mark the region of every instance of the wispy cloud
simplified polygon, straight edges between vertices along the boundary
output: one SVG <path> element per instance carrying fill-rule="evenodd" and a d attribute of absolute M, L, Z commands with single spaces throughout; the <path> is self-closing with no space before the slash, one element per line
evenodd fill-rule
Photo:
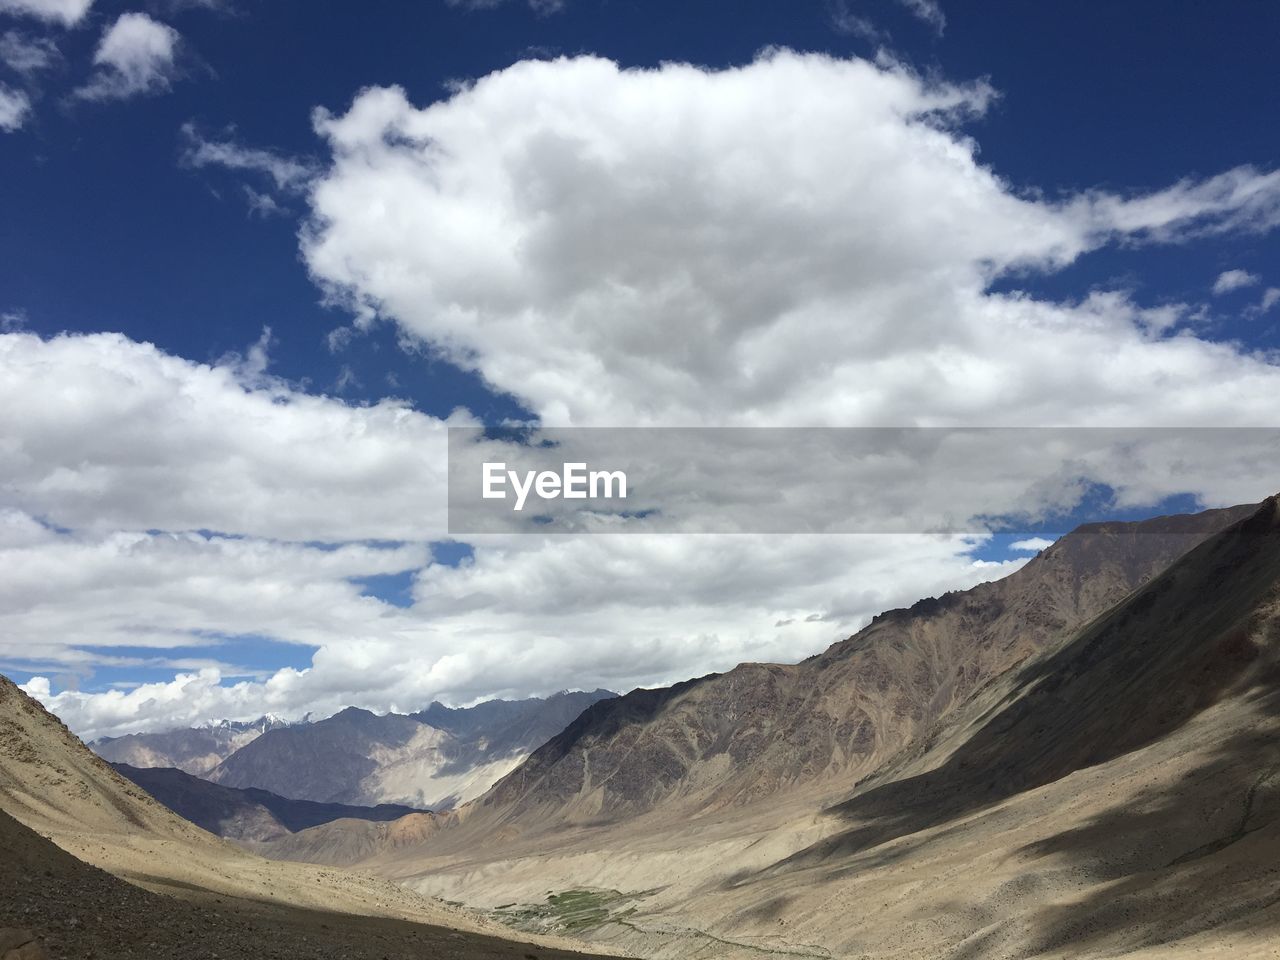
<path fill-rule="evenodd" d="M 96 71 L 87 83 L 75 91 L 75 96 L 81 99 L 97 101 L 124 99 L 139 95 L 159 93 L 169 89 L 176 74 L 176 57 L 181 38 L 176 30 L 141 13 L 126 13 L 119 17 L 103 34 L 94 57 Z"/>
<path fill-rule="evenodd" d="M 858 37 L 877 44 L 887 39 L 887 35 L 882 31 L 868 18 L 854 13 L 847 0 L 828 0 L 828 11 L 833 28 L 838 32 Z"/>
<path fill-rule="evenodd" d="M 18 130 L 23 126 L 30 113 L 31 104 L 29 96 L 25 92 L 0 84 L 0 131 L 11 132 Z"/>
<path fill-rule="evenodd" d="M 270 149 L 243 146 L 228 137 L 221 139 L 209 139 L 202 135 L 195 124 L 189 122 L 180 129 L 184 143 L 182 163 L 194 168 L 219 167 L 231 170 L 254 172 L 266 175 L 278 190 L 289 192 L 301 192 L 317 172 L 317 165 L 307 160 L 289 156 Z"/>
<path fill-rule="evenodd" d="M 1214 295 L 1221 295 L 1233 291 L 1258 284 L 1259 277 L 1241 269 L 1233 269 L 1220 273 L 1212 287 Z"/>
<path fill-rule="evenodd" d="M 0 12 L 24 15 L 69 26 L 77 23 L 85 17 L 92 5 L 93 0 L 0 0 Z"/>
<path fill-rule="evenodd" d="M 219 168 L 240 173 L 255 174 L 270 183 L 266 190 L 242 183 L 242 190 L 248 204 L 250 215 L 264 218 L 289 213 L 279 195 L 292 196 L 302 195 L 319 171 L 318 165 L 309 159 L 290 156 L 270 149 L 245 146 L 234 139 L 230 129 L 219 138 L 207 138 L 195 124 L 189 121 L 180 128 L 183 144 L 180 161 L 183 165 L 193 169 Z"/>
<path fill-rule="evenodd" d="M 25 75 L 30 75 L 49 68 L 59 59 L 58 48 L 53 41 L 47 38 L 29 36 L 11 29 L 0 36 L 0 62 L 15 72 Z"/>
<path fill-rule="evenodd" d="M 221 13 L 236 13 L 236 8 L 232 0 L 162 0 L 163 7 L 172 12 L 179 12 L 187 10 L 206 10 Z"/>
<path fill-rule="evenodd" d="M 248 185 L 243 185 L 243 189 L 248 205 L 250 216 L 265 219 L 274 216 L 284 215 L 287 211 L 270 195 L 256 190 Z"/>
<path fill-rule="evenodd" d="M 1015 552 L 1039 552 L 1053 545 L 1054 540 L 1042 537 L 1034 537 L 1026 539 L 1015 541 L 1009 545 L 1008 550 Z"/>
<path fill-rule="evenodd" d="M 899 0 L 897 1 L 919 20 L 933 28 L 939 36 L 944 32 L 946 24 L 945 14 L 936 0 Z"/>
<path fill-rule="evenodd" d="M 1280 288 L 1269 287 L 1264 292 L 1259 302 L 1245 308 L 1243 315 L 1249 319 L 1255 319 L 1269 312 L 1280 303 Z"/>
<path fill-rule="evenodd" d="M 446 0 L 449 6 L 457 7 L 469 10 L 486 10 L 495 8 L 504 4 L 507 0 Z M 537 13 L 544 14 L 551 14 L 561 11 L 565 5 L 565 0 L 525 0 L 528 6 Z"/>

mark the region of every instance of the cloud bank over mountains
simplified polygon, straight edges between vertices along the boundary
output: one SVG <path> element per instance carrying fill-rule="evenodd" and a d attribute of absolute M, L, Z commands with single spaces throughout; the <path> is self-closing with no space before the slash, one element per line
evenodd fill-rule
<path fill-rule="evenodd" d="M 365 324 L 385 321 L 515 396 L 544 423 L 566 425 L 1271 425 L 1280 377 L 1275 359 L 1197 334 L 1197 304 L 1144 304 L 1123 290 L 1096 290 L 1068 302 L 991 289 L 993 280 L 1059 270 L 1102 245 L 1201 242 L 1230 233 L 1270 230 L 1280 221 L 1280 175 L 1244 167 L 1135 196 L 1093 191 L 1052 198 L 984 166 L 968 126 L 997 96 L 988 85 L 926 81 L 902 65 L 774 51 L 740 68 L 716 71 L 681 64 L 631 71 L 596 57 L 518 63 L 420 109 L 395 87 L 362 91 L 345 114 L 316 117 L 331 162 L 310 184 L 301 253 L 321 289 Z M 114 334 L 45 339 L 13 332 L 0 337 L 0 456 L 7 482 L 0 546 L 11 571 L 0 657 L 46 664 L 48 676 L 109 663 L 123 646 L 166 650 L 207 643 L 210 663 L 188 663 L 178 680 L 98 693 L 26 685 L 86 737 L 227 717 L 330 711 L 344 705 L 415 710 L 428 702 L 663 682 L 758 659 L 796 660 L 841 637 L 880 610 L 1003 574 L 1026 559 L 975 566 L 971 538 L 754 536 L 710 537 L 476 538 L 474 559 L 455 566 L 431 562 L 428 542 L 445 538 L 445 422 L 393 401 L 358 407 L 271 377 L 265 349 L 215 365 L 197 364 Z M 311 667 L 240 679 L 217 655 L 219 637 L 262 636 L 316 650 Z M 363 594 L 361 578 L 414 571 L 409 607 Z M 204 161 L 237 162 L 274 177 L 279 156 L 222 154 Z"/>

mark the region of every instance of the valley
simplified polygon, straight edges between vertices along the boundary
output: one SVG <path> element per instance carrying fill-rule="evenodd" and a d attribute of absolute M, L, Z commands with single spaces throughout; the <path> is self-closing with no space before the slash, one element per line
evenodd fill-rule
<path fill-rule="evenodd" d="M 148 890 L 253 899 L 302 910 L 326 909 L 517 936 L 635 957 L 805 957 L 962 958 L 1271 956 L 1271 929 L 1280 922 L 1280 707 L 1280 505 L 1274 497 L 1257 506 L 1078 528 L 1006 579 L 886 613 L 859 633 L 798 664 L 750 664 L 669 687 L 593 699 L 479 797 L 432 812 L 362 807 L 218 784 L 218 771 L 253 771 L 248 754 L 312 765 L 292 792 L 337 797 L 367 780 L 375 743 L 412 743 L 422 719 L 350 709 L 327 720 L 263 732 L 201 779 L 175 770 L 118 768 L 187 817 L 241 845 L 239 851 L 179 818 L 87 753 L 68 732 L 10 686 L 6 703 L 11 744 L 3 765 L 3 808 L 77 856 Z M 432 705 L 432 732 L 514 747 L 529 743 L 528 710 L 496 702 L 481 715 Z M 326 742 L 351 761 L 323 760 Z M 201 851 L 175 862 L 175 848 Z"/>

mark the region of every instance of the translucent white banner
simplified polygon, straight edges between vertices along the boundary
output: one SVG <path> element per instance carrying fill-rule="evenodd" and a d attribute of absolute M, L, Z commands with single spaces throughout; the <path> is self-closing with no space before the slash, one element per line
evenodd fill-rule
<path fill-rule="evenodd" d="M 1061 532 L 1086 522 L 1122 518 L 1170 503 L 1170 512 L 1260 500 L 1280 488 L 1280 429 L 1002 428 L 534 428 L 520 432 L 451 427 L 449 434 L 449 530 L 452 535 L 491 533 L 896 533 Z"/>

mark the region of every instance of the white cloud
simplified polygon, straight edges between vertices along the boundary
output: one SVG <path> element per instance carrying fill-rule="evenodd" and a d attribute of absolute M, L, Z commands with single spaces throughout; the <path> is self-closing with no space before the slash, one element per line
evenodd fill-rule
<path fill-rule="evenodd" d="M 94 0 L 0 0 L 0 13 L 28 15 L 36 18 L 69 26 L 76 24 L 86 15 Z"/>
<path fill-rule="evenodd" d="M 105 655 L 82 651 L 84 647 L 166 648 L 207 645 L 217 636 L 263 635 L 287 643 L 317 645 L 373 635 L 394 635 L 401 620 L 398 609 L 361 595 L 349 579 L 395 573 L 425 566 L 430 556 L 424 545 L 379 548 L 356 543 L 333 548 L 194 534 L 124 533 L 93 535 L 53 532 L 18 511 L 0 512 L 0 553 L 8 570 L 0 586 L 1 656 L 70 664 L 102 662 Z"/>
<path fill-rule="evenodd" d="M 838 639 L 876 611 L 995 574 L 974 570 L 965 554 L 973 541 L 932 537 L 701 537 L 485 538 L 472 562 L 456 569 L 428 564 L 423 542 L 443 532 L 443 424 L 393 403 L 363 408 L 301 393 L 266 374 L 265 338 L 247 354 L 215 366 L 194 364 L 116 335 L 40 337 L 11 333 L 0 339 L 0 497 L 0 662 L 48 663 L 50 676 L 145 664 L 191 665 L 194 672 L 175 681 L 101 693 L 63 691 L 45 700 L 80 732 L 92 736 L 228 716 L 331 711 L 352 702 L 380 709 L 417 707 L 439 696 L 458 702 L 496 694 L 548 693 L 570 684 L 624 687 L 667 681 L 755 658 L 794 659 Z M 229 684 L 219 661 L 218 636 L 254 636 L 319 647 L 311 667 Z M 361 595 L 350 579 L 418 568 L 413 607 L 402 609 Z M 417 541 L 389 549 L 352 542 L 335 549 L 298 541 L 372 538 Z M 238 536 L 147 531 L 218 528 Z M 198 658 L 172 649 L 205 646 Z"/>
<path fill-rule="evenodd" d="M 275 216 L 285 215 L 287 211 L 271 195 L 259 192 L 249 185 L 242 185 L 248 206 L 249 216 L 265 219 Z"/>
<path fill-rule="evenodd" d="M 1044 550 L 1053 545 L 1054 540 L 1041 537 L 1035 537 L 1012 542 L 1009 546 L 1009 550 L 1014 551 L 1022 551 L 1039 552 Z"/>
<path fill-rule="evenodd" d="M 122 15 L 104 32 L 94 56 L 95 72 L 88 82 L 74 92 L 77 97 L 94 101 L 122 99 L 168 91 L 176 74 L 176 58 L 181 37 L 176 30 L 141 13 L 127 13 Z"/>
<path fill-rule="evenodd" d="M 30 113 L 31 105 L 28 95 L 22 91 L 0 84 L 0 131 L 11 132 L 18 130 L 23 126 Z"/>
<path fill-rule="evenodd" d="M 1214 294 L 1219 295 L 1258 284 L 1259 277 L 1244 270 L 1238 269 L 1232 269 L 1219 274 L 1212 288 Z"/>
<path fill-rule="evenodd" d="M 414 562 L 410 552 L 384 558 L 367 548 L 345 548 L 342 557 L 298 545 L 141 535 L 83 542 L 50 535 L 37 543 L 1 551 L 4 560 L 28 571 L 6 588 L 0 657 L 41 655 L 76 668 L 85 658 L 66 646 L 63 631 L 79 642 L 139 635 L 133 642 L 163 647 L 188 642 L 190 628 L 274 634 L 294 642 L 321 644 L 310 669 L 282 669 L 266 680 L 228 684 L 216 667 L 126 691 L 49 693 L 38 683 L 27 686 L 84 737 L 222 718 L 332 711 L 352 703 L 379 710 L 419 708 L 438 696 L 460 703 L 495 694 L 550 693 L 567 686 L 629 689 L 637 684 L 669 682 L 750 660 L 795 660 L 840 638 L 883 609 L 1011 572 L 1020 562 L 977 570 L 964 554 L 972 542 L 930 537 L 835 537 L 673 538 L 634 536 L 541 540 L 522 538 L 485 543 L 471 566 L 427 566 L 419 575 L 413 608 L 401 610 L 358 595 L 340 577 Z"/>
<path fill-rule="evenodd" d="M 6 310 L 0 311 L 0 333 L 8 333 L 17 332 L 25 329 L 28 322 L 28 316 L 24 310 Z"/>
<path fill-rule="evenodd" d="M 1280 369 L 1233 347 L 1167 332 L 1184 309 L 1146 310 L 1121 294 L 1101 292 L 1080 303 L 987 292 L 992 278 L 1015 270 L 1054 270 L 1104 243 L 1172 241 L 1199 234 L 1270 227 L 1278 212 L 1280 176 L 1244 168 L 1134 198 L 1093 191 L 1052 203 L 1014 190 L 976 159 L 976 146 L 956 125 L 986 107 L 993 94 L 986 86 L 929 83 L 901 67 L 777 51 L 745 67 L 716 71 L 675 64 L 632 71 L 595 57 L 517 63 L 423 109 L 412 107 L 398 88 L 365 90 L 344 116 L 317 118 L 334 160 L 311 194 L 314 217 L 302 249 L 314 276 L 363 321 L 382 315 L 517 397 L 549 423 L 586 425 L 875 424 L 1270 423 Z"/>
<path fill-rule="evenodd" d="M 259 173 L 268 178 L 277 190 L 296 193 L 304 191 L 316 172 L 315 165 L 306 160 L 287 156 L 268 149 L 246 147 L 229 138 L 213 140 L 205 138 L 193 123 L 183 124 L 181 132 L 184 140 L 182 163 L 194 168 L 218 167 L 236 171 Z"/>
<path fill-rule="evenodd" d="M 180 12 L 188 10 L 202 9 L 224 14 L 233 14 L 237 11 L 233 0 L 163 0 L 164 7 L 171 12 Z"/>
<path fill-rule="evenodd" d="M 1166 189 L 1143 196 L 1124 198 L 1096 191 L 1087 192 L 1069 206 L 1068 211 L 1080 218 L 1097 239 L 1123 237 L 1160 242 L 1174 242 L 1190 238 L 1209 237 L 1235 232 L 1267 232 L 1280 224 L 1280 171 L 1262 172 L 1250 166 L 1241 166 L 1203 181 L 1183 180 Z"/>
<path fill-rule="evenodd" d="M 1259 306 L 1260 312 L 1267 312 L 1278 303 L 1280 303 L 1280 288 L 1271 287 L 1266 290 L 1260 302 Z"/>
<path fill-rule="evenodd" d="M 59 56 L 57 46 L 51 39 L 30 36 L 11 30 L 0 36 L 0 62 L 16 72 L 23 74 L 32 74 L 48 68 L 56 62 Z"/>
<path fill-rule="evenodd" d="M 871 43 L 881 43 L 888 39 L 888 34 L 877 27 L 870 19 L 855 12 L 851 6 L 849 0 L 827 0 L 827 9 L 832 27 L 839 32 L 859 37 Z"/>
<path fill-rule="evenodd" d="M 940 5 L 934 0 L 898 0 L 899 3 L 918 19 L 930 27 L 939 35 L 943 34 L 946 24 L 946 17 Z"/>
<path fill-rule="evenodd" d="M 304 393 L 266 375 L 261 345 L 247 359 L 210 366 L 188 362 L 118 335 L 62 336 L 47 340 L 28 334 L 0 335 L 0 490 L 4 504 L 75 529 L 107 533 L 118 530 L 211 530 L 295 540 L 432 539 L 445 531 L 445 424 L 393 401 L 360 407 Z"/>
<path fill-rule="evenodd" d="M 504 4 L 507 0 L 446 0 L 448 5 L 474 11 L 494 9 Z M 527 4 L 534 12 L 545 15 L 559 12 L 564 9 L 565 0 L 526 0 Z"/>
<path fill-rule="evenodd" d="M 428 564 L 424 542 L 444 532 L 444 424 L 394 403 L 363 407 L 305 394 L 267 374 L 266 336 L 245 356 L 211 366 L 192 363 L 114 334 L 42 338 L 16 333 L 0 339 L 0 570 L 0 663 L 48 663 L 48 676 L 159 662 L 190 673 L 171 682 L 97 693 L 66 690 L 41 696 L 81 734 L 94 736 L 224 717 L 329 712 L 351 703 L 378 709 L 414 709 L 437 697 L 460 703 L 486 696 L 547 693 L 568 685 L 628 688 L 724 669 L 744 659 L 796 660 L 850 633 L 875 612 L 1009 572 L 1018 564 L 973 564 L 968 553 L 976 540 L 922 535 L 673 537 L 646 535 L 478 538 L 473 561 L 456 568 Z M 319 648 L 310 667 L 228 684 L 215 638 L 251 635 Z M 416 569 L 412 606 L 403 609 L 363 596 L 351 579 Z M 885 495 L 964 503 L 967 492 L 949 470 L 911 487 L 883 485 Z M 1166 454 L 1181 463 L 1179 478 L 1145 453 L 1135 463 L 1164 483 L 1207 489 L 1224 478 L 1193 472 L 1175 447 Z M 371 538 L 411 541 L 388 549 L 350 542 L 335 549 L 307 541 L 356 541 Z M 234 534 L 160 533 L 207 528 Z M 1257 482 L 1232 469 L 1230 483 Z M 1217 497 L 1235 500 L 1238 490 L 1218 488 Z M 174 648 L 206 646 L 197 657 Z M 1138 490 L 1148 500 L 1167 488 Z"/>

